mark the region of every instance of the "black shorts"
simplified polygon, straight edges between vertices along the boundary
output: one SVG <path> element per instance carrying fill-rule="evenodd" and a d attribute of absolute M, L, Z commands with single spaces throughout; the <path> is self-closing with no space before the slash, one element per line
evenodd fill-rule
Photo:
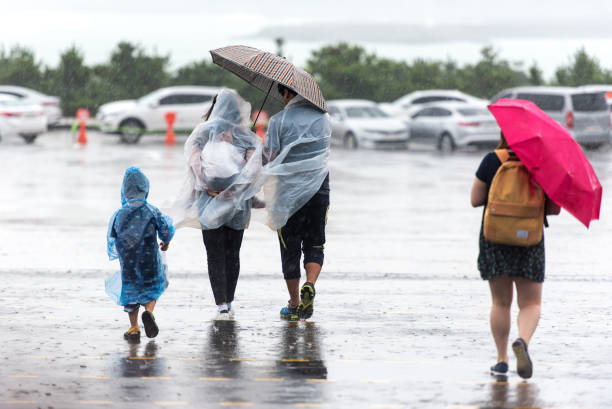
<path fill-rule="evenodd" d="M 278 230 L 278 234 L 280 246 L 283 274 L 285 279 L 291 279 L 300 278 L 300 259 L 303 251 L 304 257 L 304 265 L 311 262 L 317 263 L 322 266 L 324 259 L 325 229 L 330 200 L 329 195 L 317 193 L 301 208 L 289 218 L 285 226 Z"/>

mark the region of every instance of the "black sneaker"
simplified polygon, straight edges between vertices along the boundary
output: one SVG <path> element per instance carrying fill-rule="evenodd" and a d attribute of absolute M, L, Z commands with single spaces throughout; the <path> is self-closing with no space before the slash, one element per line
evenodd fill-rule
<path fill-rule="evenodd" d="M 280 312 L 280 318 L 283 319 L 290 321 L 298 321 L 299 319 L 298 308 L 300 307 L 291 307 L 289 303 L 288 304 L 288 305 L 282 308 Z"/>
<path fill-rule="evenodd" d="M 145 333 L 148 338 L 153 338 L 157 336 L 159 332 L 159 329 L 155 321 L 155 318 L 152 312 L 148 311 L 143 311 L 141 318 L 145 329 Z"/>
<path fill-rule="evenodd" d="M 517 372 L 522 378 L 527 379 L 532 377 L 533 371 L 533 365 L 529 355 L 527 345 L 525 341 L 522 338 L 518 338 L 513 342 L 512 347 L 513 351 L 517 359 Z"/>
<path fill-rule="evenodd" d="M 311 317 L 313 313 L 314 301 L 315 296 L 316 292 L 313 284 L 307 281 L 302 287 L 300 293 L 300 297 L 301 301 L 298 307 L 298 314 L 301 319 L 307 319 Z"/>
<path fill-rule="evenodd" d="M 507 376 L 508 370 L 508 364 L 505 362 L 498 362 L 498 363 L 491 367 L 490 370 L 491 375 L 496 376 Z"/>

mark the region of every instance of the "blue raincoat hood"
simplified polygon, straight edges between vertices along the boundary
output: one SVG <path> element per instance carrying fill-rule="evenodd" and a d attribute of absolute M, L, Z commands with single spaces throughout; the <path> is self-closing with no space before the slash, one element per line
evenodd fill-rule
<path fill-rule="evenodd" d="M 121 191 L 121 202 L 123 206 L 128 205 L 133 202 L 140 202 L 139 204 L 145 203 L 149 193 L 149 180 L 139 168 L 135 167 L 131 167 L 126 170 L 123 181 Z"/>

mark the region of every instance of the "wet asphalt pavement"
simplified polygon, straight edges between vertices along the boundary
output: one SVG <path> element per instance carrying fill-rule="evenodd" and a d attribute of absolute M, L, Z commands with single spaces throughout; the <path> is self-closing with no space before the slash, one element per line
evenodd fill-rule
<path fill-rule="evenodd" d="M 103 280 L 119 267 L 105 258 L 105 238 L 108 219 L 120 204 L 119 193 L 123 172 L 130 165 L 140 166 L 151 180 L 150 202 L 159 206 L 179 187 L 183 171 L 181 146 L 164 147 L 162 137 L 148 137 L 136 146 L 119 145 L 116 137 L 90 132 L 87 147 L 73 147 L 68 132 L 54 132 L 41 136 L 32 147 L 7 137 L 0 145 L 0 223 L 3 233 L 0 256 L 0 408 L 139 408 L 166 407 L 207 408 L 238 407 L 271 408 L 317 407 L 338 408 L 560 408 L 612 408 L 612 351 L 610 334 L 612 221 L 607 186 L 612 179 L 612 150 L 587 153 L 604 187 L 601 217 L 588 231 L 566 213 L 553 219 L 547 232 L 547 277 L 541 322 L 530 348 L 535 367 L 534 377 L 525 383 L 515 373 L 513 359 L 508 380 L 490 378 L 487 368 L 495 362 L 495 349 L 488 327 L 489 292 L 476 271 L 477 237 L 482 210 L 469 207 L 469 190 L 483 151 L 464 151 L 444 157 L 423 146 L 400 152 L 333 150 L 331 164 L 332 205 L 327 232 L 326 262 L 318 284 L 314 315 L 309 322 L 290 323 L 279 320 L 278 311 L 287 300 L 275 234 L 263 225 L 263 213 L 255 210 L 241 250 L 242 266 L 233 321 L 216 321 L 200 231 L 180 229 L 169 250 L 170 285 L 155 309 L 161 333 L 153 341 L 144 337 L 135 345 L 122 340 L 129 324 L 125 313 L 104 296 Z"/>

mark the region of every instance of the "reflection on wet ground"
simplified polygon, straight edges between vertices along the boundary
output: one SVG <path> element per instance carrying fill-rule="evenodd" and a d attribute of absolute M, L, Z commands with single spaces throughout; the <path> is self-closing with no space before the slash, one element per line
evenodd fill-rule
<path fill-rule="evenodd" d="M 65 135 L 50 134 L 31 147 L 3 141 L 0 151 L 0 188 L 4 199 L 0 213 L 4 239 L 0 249 L 0 408 L 179 407 L 197 408 L 256 407 L 511 409 L 521 408 L 578 409 L 612 407 L 612 368 L 608 326 L 612 287 L 609 272 L 612 229 L 606 185 L 612 178 L 612 152 L 605 150 L 589 154 L 604 186 L 603 218 L 587 231 L 567 215 L 552 219 L 547 234 L 547 278 L 541 323 L 530 349 L 535 365 L 535 377 L 524 383 L 515 373 L 512 362 L 508 379 L 493 379 L 487 372 L 496 355 L 488 327 L 489 292 L 474 268 L 480 212 L 469 207 L 467 196 L 481 152 L 468 151 L 445 157 L 428 150 L 397 152 L 332 152 L 332 209 L 329 220 L 326 264 L 317 288 L 316 310 L 311 322 L 280 322 L 277 312 L 287 302 L 275 235 L 262 225 L 262 213 L 255 212 L 241 251 L 242 266 L 233 321 L 217 321 L 205 267 L 205 255 L 199 231 L 180 231 L 169 252 L 170 286 L 155 311 L 161 332 L 157 339 L 130 344 L 121 337 L 129 325 L 124 312 L 104 297 L 103 280 L 117 268 L 106 260 L 104 241 L 108 219 L 119 203 L 119 188 L 124 168 L 134 163 L 148 170 L 151 181 L 151 202 L 158 205 L 174 190 L 183 173 L 181 148 L 164 148 L 160 139 L 145 140 L 138 146 L 117 145 L 115 138 L 92 134 L 89 146 L 74 150 Z"/>

